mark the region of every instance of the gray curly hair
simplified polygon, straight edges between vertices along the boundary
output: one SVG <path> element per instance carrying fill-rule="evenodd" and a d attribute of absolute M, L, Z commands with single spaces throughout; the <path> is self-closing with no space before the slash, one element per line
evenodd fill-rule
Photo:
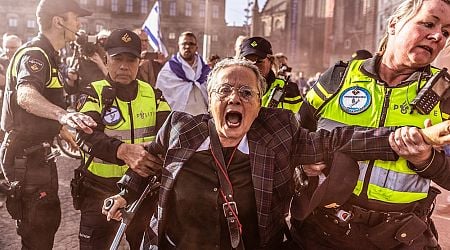
<path fill-rule="evenodd" d="M 258 82 L 258 91 L 260 92 L 259 99 L 265 93 L 266 89 L 266 82 L 259 70 L 254 64 L 253 62 L 243 59 L 229 58 L 225 58 L 216 64 L 209 74 L 207 82 L 207 88 L 208 94 L 210 97 L 217 84 L 218 85 L 221 84 L 218 80 L 218 73 L 222 70 L 229 67 L 236 66 L 242 66 L 251 69 L 255 74 L 257 78 Z"/>

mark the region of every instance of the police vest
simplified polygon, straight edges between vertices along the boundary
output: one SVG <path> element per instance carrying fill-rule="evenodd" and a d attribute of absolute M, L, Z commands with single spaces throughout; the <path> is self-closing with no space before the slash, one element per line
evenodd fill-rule
<path fill-rule="evenodd" d="M 14 56 L 14 61 L 11 61 L 10 65 L 11 69 L 9 69 L 11 73 L 12 78 L 15 79 L 17 78 L 17 70 L 18 63 L 16 60 L 21 58 L 26 52 L 34 50 L 37 50 L 43 53 L 43 54 L 46 58 L 48 62 L 48 65 L 51 65 L 49 58 L 45 51 L 39 47 L 25 47 L 25 48 L 17 52 Z M 50 72 L 49 79 L 52 79 L 46 83 L 46 88 L 55 89 L 59 89 L 63 88 L 63 87 L 59 80 L 58 75 L 58 69 L 53 67 L 52 67 Z"/>
<path fill-rule="evenodd" d="M 278 108 L 280 108 L 290 110 L 295 113 L 297 113 L 298 112 L 300 108 L 302 103 L 302 99 L 301 96 L 291 97 L 287 97 L 285 96 L 279 103 L 277 107 Z M 268 90 L 266 92 L 262 97 L 262 107 L 268 107 L 270 100 L 270 96 L 272 91 L 277 87 L 284 88 L 284 87 L 286 83 L 281 79 L 277 78 L 270 86 Z"/>
<path fill-rule="evenodd" d="M 410 126 L 423 127 L 424 120 L 428 118 L 435 124 L 443 120 L 439 105 L 435 107 L 429 115 L 422 115 L 415 111 L 411 113 L 410 103 L 417 96 L 418 84 L 422 87 L 426 82 L 425 78 L 420 83 L 416 81 L 405 86 L 389 88 L 377 83 L 375 79 L 369 77 L 360 72 L 359 68 L 364 61 L 356 60 L 351 62 L 347 69 L 347 73 L 338 91 L 333 94 L 327 93 L 317 94 L 317 91 L 310 91 L 307 95 L 307 101 L 317 110 L 318 120 L 318 129 L 330 130 L 334 128 L 349 125 L 363 126 L 372 128 L 394 126 Z M 408 167 L 406 159 L 400 158 L 396 161 L 359 161 L 360 174 L 353 193 L 359 197 L 363 189 L 365 176 L 370 176 L 367 188 L 367 196 L 369 200 L 375 200 L 393 204 L 410 203 L 427 197 L 428 190 L 430 185 L 430 180 L 421 177 Z M 439 70 L 432 68 L 432 74 L 436 74 Z M 319 82 L 317 88 L 324 90 Z"/>
<path fill-rule="evenodd" d="M 45 88 L 43 93 L 40 94 L 52 103 L 62 108 L 65 108 L 65 102 L 63 96 L 63 86 L 58 77 L 58 70 L 51 62 L 47 54 L 42 48 L 34 46 L 29 47 L 23 47 L 16 52 L 9 65 L 6 76 L 8 84 L 5 89 L 5 98 L 9 105 L 7 106 L 9 110 L 3 115 L 7 118 L 2 121 L 5 130 L 8 131 L 14 128 L 16 130 L 22 132 L 28 132 L 27 136 L 33 135 L 30 139 L 47 137 L 44 139 L 52 140 L 55 135 L 60 131 L 60 124 L 56 121 L 36 116 L 21 109 L 16 102 L 15 96 L 17 85 L 17 80 L 19 63 L 24 54 L 31 51 L 39 51 L 44 55 L 50 68 L 49 73 L 48 80 L 45 84 Z M 31 71 L 38 71 L 45 67 L 41 62 L 35 62 L 35 65 L 31 62 L 29 65 Z"/>
<path fill-rule="evenodd" d="M 104 104 L 101 95 L 103 87 L 110 86 L 109 82 L 105 80 L 101 80 L 91 84 L 99 97 L 98 103 L 92 102 L 86 102 L 80 111 L 82 112 L 95 111 L 103 115 L 102 121 L 105 126 L 104 133 L 109 136 L 120 140 L 126 143 L 135 144 L 154 141 L 156 133 L 156 113 L 159 111 L 171 111 L 166 102 L 161 102 L 158 106 L 154 90 L 150 85 L 144 82 L 137 80 L 138 84 L 138 89 L 136 98 L 130 102 L 125 102 L 116 97 L 110 108 L 103 110 Z M 90 172 L 98 176 L 107 178 L 116 177 L 122 177 L 128 168 L 128 166 L 121 166 L 105 162 L 100 159 L 94 157 L 88 168 Z M 84 157 L 86 163 L 89 156 L 87 153 Z"/>

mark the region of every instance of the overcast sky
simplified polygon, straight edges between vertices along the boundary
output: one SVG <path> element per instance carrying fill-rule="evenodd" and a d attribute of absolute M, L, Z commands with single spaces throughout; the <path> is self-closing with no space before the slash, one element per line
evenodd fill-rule
<path fill-rule="evenodd" d="M 248 1 L 255 1 L 253 0 L 226 0 L 226 21 L 228 25 L 235 26 L 241 26 L 244 24 L 245 18 L 245 14 L 246 14 L 244 10 L 247 6 L 248 5 Z M 262 8 L 267 0 L 258 0 L 258 4 L 260 8 Z"/>

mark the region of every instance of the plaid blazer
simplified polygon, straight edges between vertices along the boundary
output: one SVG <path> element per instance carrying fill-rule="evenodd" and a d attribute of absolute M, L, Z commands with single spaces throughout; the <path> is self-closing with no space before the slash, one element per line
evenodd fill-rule
<path fill-rule="evenodd" d="M 311 132 L 300 127 L 298 122 L 291 111 L 276 109 L 262 108 L 247 134 L 249 149 L 249 153 L 256 204 L 261 248 L 265 246 L 271 238 L 281 231 L 285 217 L 285 210 L 292 196 L 291 183 L 294 166 L 332 160 L 333 152 L 338 151 L 346 153 L 356 160 L 363 160 L 378 159 L 393 160 L 397 157 L 389 145 L 388 137 L 393 128 L 385 128 L 371 129 L 355 127 L 347 127 L 339 128 L 330 132 L 326 131 Z M 159 132 L 156 141 L 151 144 L 149 151 L 154 154 L 160 154 L 165 155 L 162 173 L 157 219 L 151 223 L 152 231 L 157 233 L 159 237 L 150 235 L 148 239 L 154 244 L 160 241 L 165 233 L 167 217 L 165 209 L 176 178 L 184 163 L 195 153 L 197 148 L 208 138 L 208 115 L 193 116 L 182 112 L 172 112 Z"/>

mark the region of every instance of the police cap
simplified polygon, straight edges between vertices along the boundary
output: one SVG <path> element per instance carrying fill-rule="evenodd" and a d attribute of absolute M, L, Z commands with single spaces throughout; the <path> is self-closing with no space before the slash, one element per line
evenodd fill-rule
<path fill-rule="evenodd" d="M 249 55 L 255 54 L 256 55 L 262 59 L 266 58 L 268 54 L 272 55 L 272 47 L 269 41 L 261 37 L 251 37 L 249 38 L 244 40 L 241 45 L 240 48 L 240 57 L 245 57 Z"/>
<path fill-rule="evenodd" d="M 363 50 L 358 50 L 353 53 L 352 55 L 352 59 L 357 60 L 361 60 L 371 58 L 373 56 L 372 53 L 366 50 L 362 49 Z"/>
<path fill-rule="evenodd" d="M 129 53 L 139 58 L 141 54 L 141 42 L 140 38 L 137 34 L 132 31 L 125 29 L 117 29 L 112 32 L 106 41 L 105 45 L 105 49 L 108 54 L 112 56 L 122 53 Z"/>
<path fill-rule="evenodd" d="M 49 16 L 55 16 L 60 15 L 64 13 L 70 12 L 74 12 L 76 14 L 80 17 L 88 16 L 92 15 L 92 12 L 85 9 L 81 8 L 77 2 L 73 0 L 40 0 L 36 12 L 36 16 L 39 17 L 48 15 Z"/>

